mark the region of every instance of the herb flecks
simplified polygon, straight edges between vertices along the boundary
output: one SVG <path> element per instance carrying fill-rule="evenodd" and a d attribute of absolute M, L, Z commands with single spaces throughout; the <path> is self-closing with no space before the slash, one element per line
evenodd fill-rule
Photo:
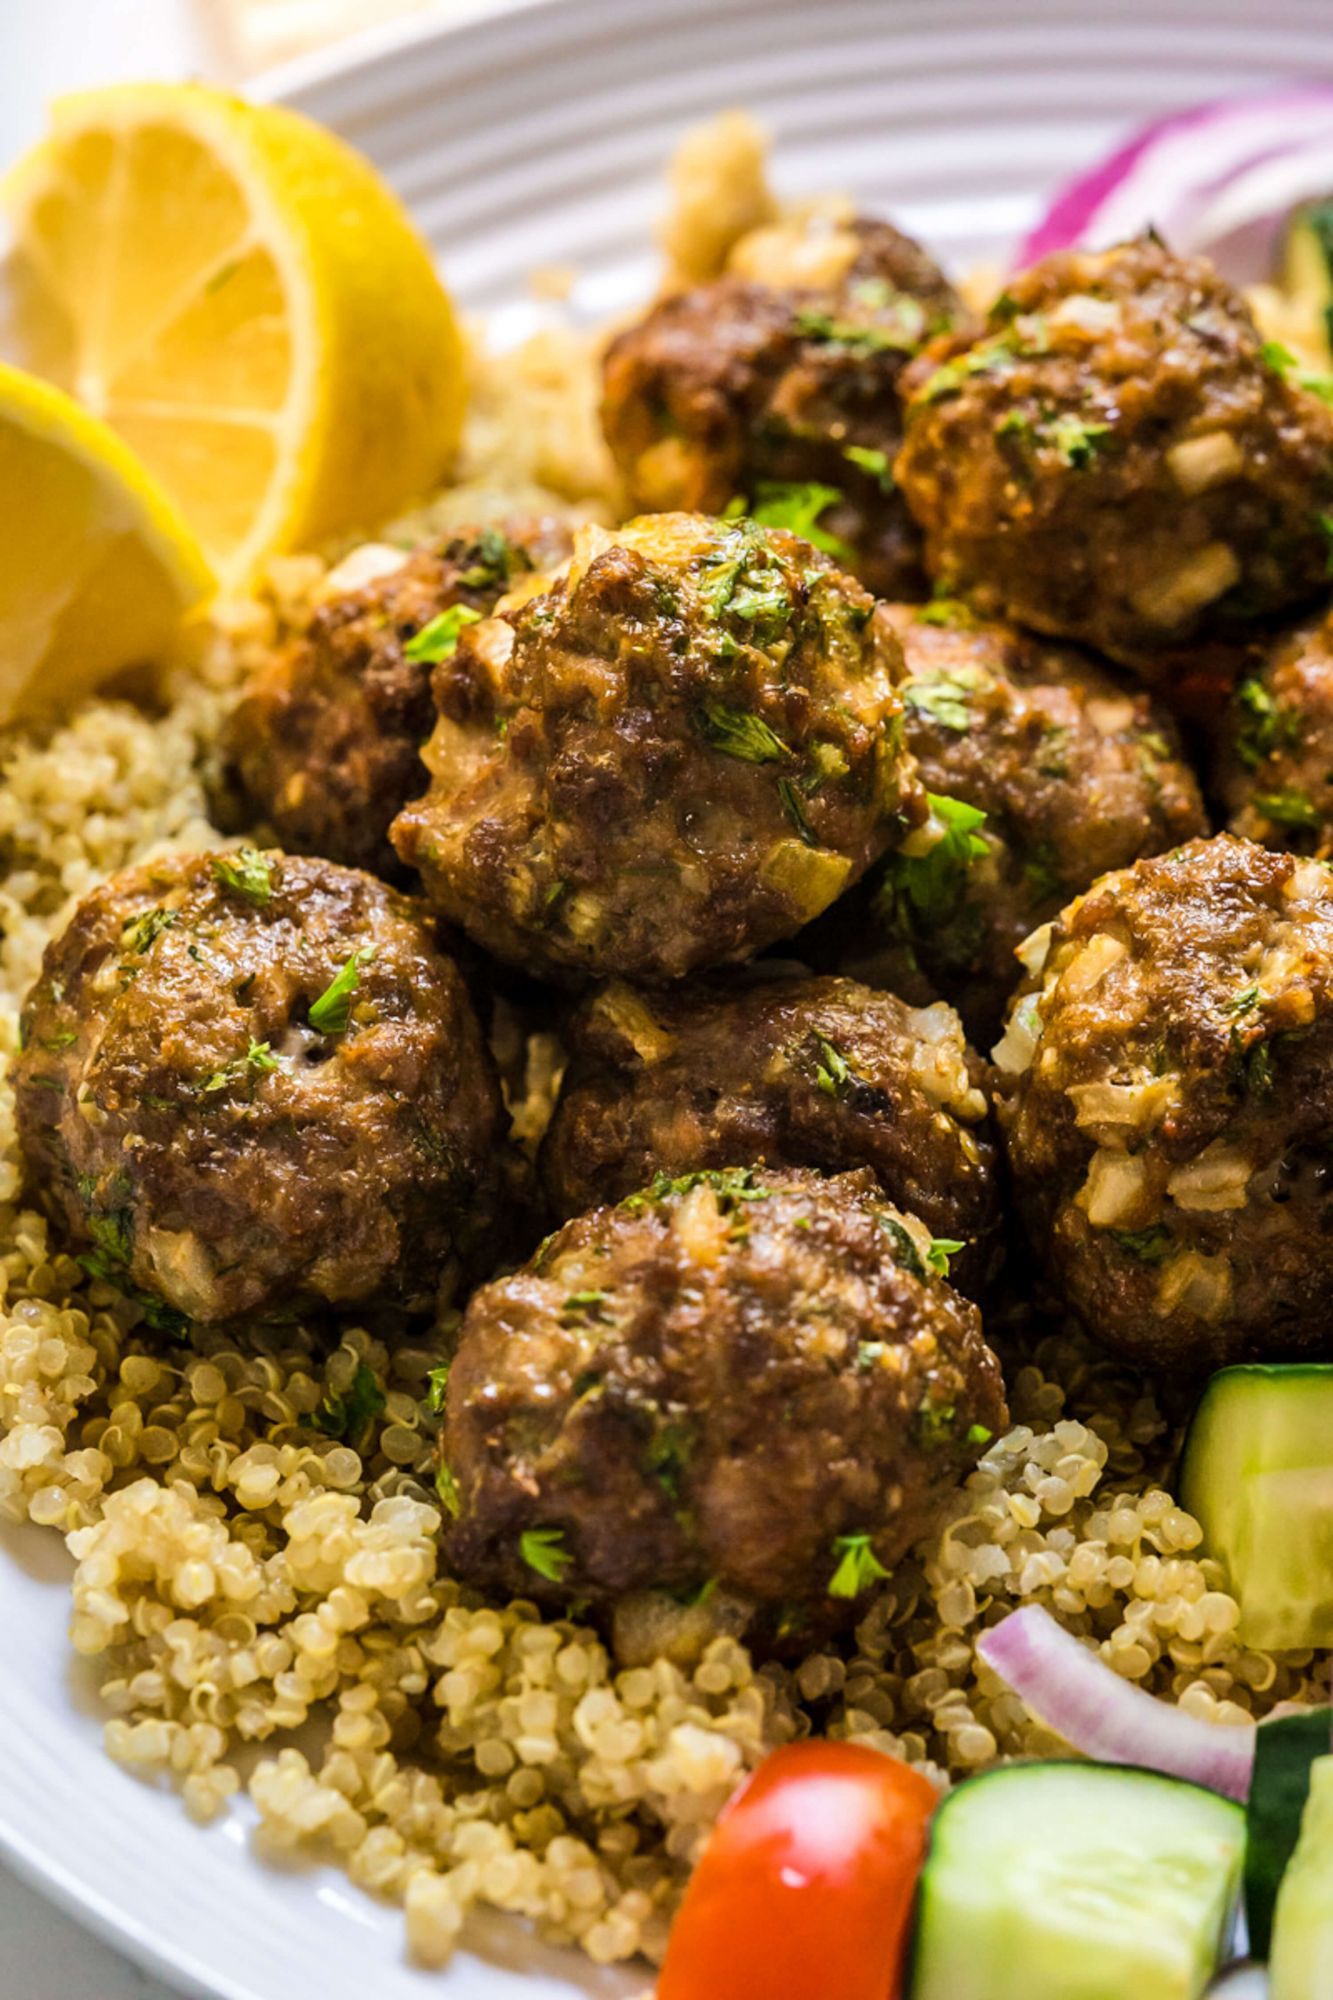
<path fill-rule="evenodd" d="M 318 1032 L 328 1035 L 345 1034 L 350 1021 L 352 1003 L 360 984 L 360 966 L 373 958 L 373 947 L 362 947 L 353 952 L 324 990 L 310 1006 L 307 1017 L 310 1025 Z"/>
<path fill-rule="evenodd" d="M 436 665 L 453 656 L 464 628 L 481 620 L 482 614 L 468 605 L 459 603 L 449 607 L 428 622 L 403 647 L 403 657 L 411 663 Z"/>
<path fill-rule="evenodd" d="M 724 754 L 742 761 L 754 763 L 789 760 L 793 754 L 788 746 L 762 718 L 753 712 L 730 707 L 720 701 L 706 701 L 697 712 L 698 727 L 710 744 Z"/>
<path fill-rule="evenodd" d="M 828 1596 L 852 1601 L 861 1596 L 875 1583 L 886 1579 L 890 1573 L 874 1554 L 869 1533 L 841 1535 L 834 1540 L 833 1553 L 838 1560 L 828 1586 Z"/>
<path fill-rule="evenodd" d="M 855 552 L 845 540 L 819 525 L 821 517 L 845 498 L 839 489 L 822 483 L 761 482 L 757 487 L 750 519 L 762 526 L 785 529 L 822 551 L 845 563 L 854 562 Z"/>
<path fill-rule="evenodd" d="M 519 1541 L 519 1553 L 525 1565 L 548 1581 L 558 1585 L 562 1582 L 564 1573 L 574 1560 L 564 1545 L 563 1531 L 555 1528 L 536 1528 L 522 1532 Z"/>
<path fill-rule="evenodd" d="M 218 854 L 210 857 L 210 867 L 215 880 L 222 886 L 257 908 L 267 907 L 272 898 L 274 885 L 272 860 L 265 853 L 251 847 L 243 847 L 233 853 Z"/>
<path fill-rule="evenodd" d="M 364 1361 L 358 1367 L 347 1389 L 343 1392 L 331 1391 L 311 1418 L 312 1425 L 327 1435 L 342 1439 L 354 1445 L 361 1440 L 372 1422 L 386 1407 L 386 1396 L 371 1368 Z"/>

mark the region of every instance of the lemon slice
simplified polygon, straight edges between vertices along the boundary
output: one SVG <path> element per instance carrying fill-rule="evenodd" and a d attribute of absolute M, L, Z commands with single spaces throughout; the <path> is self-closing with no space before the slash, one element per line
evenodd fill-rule
<path fill-rule="evenodd" d="M 139 85 L 81 93 L 55 105 L 50 132 L 0 186 L 13 233 L 10 346 L 19 361 L 77 397 L 128 442 L 177 501 L 223 581 L 243 583 L 263 556 L 373 523 L 426 493 L 446 471 L 460 428 L 464 398 L 462 343 L 451 303 L 403 209 L 369 165 L 330 134 L 288 109 L 256 105 L 199 85 Z"/>
<path fill-rule="evenodd" d="M 186 613 L 209 592 L 213 581 L 195 539 L 164 492 L 116 435 L 63 393 L 15 368 L 0 365 L 0 686 L 0 720 L 73 701 L 122 667 L 158 659 Z"/>

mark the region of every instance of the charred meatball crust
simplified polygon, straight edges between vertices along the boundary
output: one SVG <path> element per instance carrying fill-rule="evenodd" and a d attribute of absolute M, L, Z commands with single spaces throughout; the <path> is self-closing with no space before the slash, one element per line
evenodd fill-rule
<path fill-rule="evenodd" d="M 920 1010 L 849 980 L 781 974 L 738 984 L 691 984 L 654 996 L 617 983 L 585 1002 L 567 1026 L 572 1056 L 541 1153 L 541 1173 L 551 1211 L 561 1219 L 624 1197 L 662 1173 L 669 1177 L 745 1158 L 769 1167 L 802 1166 L 834 1173 L 866 1165 L 891 1201 L 917 1215 L 935 1236 L 960 1246 L 949 1275 L 966 1290 L 988 1270 L 998 1216 L 994 1147 L 988 1127 L 985 1064 L 967 1047 L 957 1015 L 942 1003 Z"/>
<path fill-rule="evenodd" d="M 896 476 L 925 536 L 929 569 L 983 610 L 1094 647 L 1156 679 L 1180 671 L 1171 651 L 1213 638 L 1240 637 L 1256 622 L 1319 592 L 1329 544 L 1320 520 L 1333 496 L 1333 410 L 1272 365 L 1246 305 L 1206 261 L 1175 257 L 1153 238 L 1101 253 L 1064 251 L 1012 279 L 976 341 L 939 345 L 913 363 L 903 384 L 909 399 Z"/>
<path fill-rule="evenodd" d="M 263 823 L 285 847 L 392 877 L 402 872 L 386 836 L 393 817 L 428 781 L 419 753 L 434 723 L 429 681 L 433 662 L 452 641 L 447 625 L 432 644 L 432 624 L 450 610 L 483 616 L 516 582 L 568 555 L 569 535 L 553 521 L 534 521 L 463 532 L 416 551 L 359 588 L 343 590 L 318 607 L 304 630 L 289 635 L 252 674 L 223 729 L 219 821 L 238 832 Z"/>
<path fill-rule="evenodd" d="M 924 592 L 917 531 L 892 482 L 891 467 L 902 435 L 898 380 L 905 364 L 930 335 L 953 324 L 961 309 L 953 289 L 925 251 L 890 225 L 861 218 L 831 233 L 815 282 L 786 288 L 731 275 L 664 300 L 611 342 L 603 362 L 603 430 L 634 504 L 645 511 L 684 510 L 718 514 L 739 494 L 759 505 L 772 485 L 819 484 L 830 491 L 818 524 L 848 566 L 876 594 L 908 596 Z"/>
<path fill-rule="evenodd" d="M 688 1592 L 710 1582 L 760 1604 L 826 1602 L 849 1537 L 864 1538 L 879 1565 L 890 1568 L 931 1524 L 941 1500 L 1006 1421 L 999 1365 L 982 1338 L 977 1311 L 929 1269 L 924 1227 L 889 1208 L 869 1170 L 828 1179 L 804 1171 L 733 1170 L 692 1175 L 567 1223 L 524 1269 L 473 1296 L 449 1378 L 442 1455 L 458 1510 L 446 1552 L 457 1573 L 485 1588 L 547 1600 L 606 1599 L 647 1586 Z"/>
<path fill-rule="evenodd" d="M 1262 844 L 1328 859 L 1333 856 L 1333 613 L 1284 637 L 1251 661 L 1251 670 L 1237 683 L 1220 733 L 1217 787 L 1232 831 Z"/>
<path fill-rule="evenodd" d="M 924 812 L 924 800 L 903 747 L 899 644 L 867 593 L 796 536 L 747 523 L 668 514 L 580 534 L 571 564 L 549 591 L 465 631 L 433 681 L 439 720 L 425 757 L 435 779 L 430 794 L 402 812 L 392 832 L 400 857 L 419 870 L 432 903 L 501 960 L 567 983 L 614 974 L 653 984 L 749 957 L 817 914 Z"/>
<path fill-rule="evenodd" d="M 1333 1179 L 1328 1138 L 1333 1112 L 1333 874 L 1325 867 L 1221 834 L 1105 878 L 1057 920 L 997 1048 L 999 1112 L 1017 1197 L 1038 1255 L 1094 1335 L 1129 1360 L 1183 1372 L 1299 1354 L 1333 1359 Z"/>
<path fill-rule="evenodd" d="M 25 1006 L 15 1078 L 19 1134 L 26 1168 L 42 1201 L 99 1274 L 195 1320 L 219 1321 L 302 1302 L 428 1307 L 450 1267 L 477 1259 L 494 1220 L 501 1125 L 499 1090 L 461 979 L 417 907 L 370 877 L 328 863 L 246 851 L 148 863 L 111 878 L 86 897 L 45 956 L 42 975 Z"/>
<path fill-rule="evenodd" d="M 1145 693 L 1127 689 L 1088 656 L 998 622 L 980 621 L 958 602 L 888 608 L 906 655 L 907 738 L 928 793 L 985 814 L 982 822 L 939 821 L 943 851 L 920 834 L 876 871 L 837 922 L 846 967 L 919 1001 L 939 992 L 958 1008 L 971 1035 L 988 1048 L 1022 972 L 1016 953 L 1025 939 L 1100 875 L 1209 831 L 1202 800 L 1170 716 Z"/>

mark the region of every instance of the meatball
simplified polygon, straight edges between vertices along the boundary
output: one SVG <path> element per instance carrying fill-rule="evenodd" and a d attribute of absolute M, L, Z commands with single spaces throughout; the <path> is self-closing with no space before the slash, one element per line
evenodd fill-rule
<path fill-rule="evenodd" d="M 983 1340 L 978 1313 L 930 1269 L 928 1231 L 888 1206 L 868 1169 L 826 1180 L 812 1172 L 733 1168 L 670 1180 L 566 1224 L 522 1270 L 477 1292 L 468 1308 L 448 1384 L 441 1485 L 458 1512 L 447 1553 L 459 1575 L 507 1594 L 602 1600 L 650 1586 L 685 1592 L 710 1585 L 768 1605 L 852 1600 L 929 1529 L 940 1501 L 1006 1422 L 1000 1367 Z"/>
<path fill-rule="evenodd" d="M 653 997 L 616 983 L 585 1003 L 568 1026 L 572 1054 L 540 1161 L 548 1201 L 561 1218 L 628 1195 L 661 1172 L 671 1176 L 740 1159 L 837 1171 L 865 1165 L 874 1171 L 886 1195 L 959 1250 L 954 1282 L 985 1275 L 998 1213 L 994 1150 L 987 1124 L 984 1066 L 967 1046 L 957 1016 L 943 1004 L 914 1011 L 892 995 L 842 979 L 780 975 L 738 985 L 690 985 Z"/>
<path fill-rule="evenodd" d="M 789 283 L 769 283 L 732 275 L 661 301 L 611 343 L 605 358 L 602 415 L 606 438 L 635 504 L 648 512 L 675 508 L 720 513 L 736 495 L 746 495 L 761 511 L 793 504 L 783 487 L 816 487 L 796 502 L 816 511 L 817 535 L 878 595 L 923 593 L 918 534 L 893 482 L 891 467 L 902 435 L 898 376 L 929 335 L 952 324 L 960 305 L 948 281 L 922 249 L 887 223 L 860 219 L 825 233 Z"/>
<path fill-rule="evenodd" d="M 1333 1360 L 1333 1153 L 1333 875 L 1323 866 L 1220 834 L 1106 877 L 1060 916 L 1013 1009 L 999 1048 L 999 1110 L 1016 1192 L 1036 1253 L 1094 1335 L 1130 1360 L 1191 1373 L 1231 1362 L 1307 1353 Z"/>
<path fill-rule="evenodd" d="M 425 755 L 435 781 L 428 795 L 402 812 L 392 832 L 400 857 L 419 869 L 433 903 L 500 959 L 566 982 L 609 973 L 654 983 L 750 956 L 819 913 L 924 812 L 924 799 L 903 746 L 900 645 L 867 593 L 794 535 L 745 522 L 666 514 L 580 535 L 572 562 L 549 591 L 466 630 L 433 679 L 439 720 Z"/>
<path fill-rule="evenodd" d="M 1266 845 L 1333 858 L 1333 612 L 1322 620 L 1286 635 L 1253 661 L 1251 670 L 1237 685 L 1222 725 L 1217 787 L 1234 832 Z"/>
<path fill-rule="evenodd" d="M 907 657 L 907 738 L 928 793 L 936 800 L 934 824 L 876 872 L 837 923 L 840 962 L 919 1001 L 940 992 L 957 1005 L 972 1036 L 989 1047 L 1021 972 L 1015 953 L 1027 936 L 1103 873 L 1208 831 L 1199 791 L 1170 718 L 1144 693 L 1125 690 L 1087 656 L 999 623 L 978 621 L 959 603 L 938 602 L 922 609 L 899 605 L 889 610 Z"/>
<path fill-rule="evenodd" d="M 977 341 L 944 342 L 912 364 L 904 385 L 910 397 L 896 477 L 924 533 L 931 572 L 974 600 L 981 610 L 1091 645 L 1156 679 L 1180 671 L 1171 650 L 1226 637 L 1319 591 L 1329 542 L 1321 518 L 1333 497 L 1333 410 L 1274 366 L 1244 303 L 1204 261 L 1176 258 L 1152 237 L 1103 253 L 1061 252 L 1011 280 Z"/>
<path fill-rule="evenodd" d="M 414 905 L 368 876 L 323 862 L 245 850 L 148 863 L 115 876 L 88 895 L 51 946 L 22 1016 L 23 1049 L 16 1066 L 18 1128 L 24 1159 L 38 1193 L 99 1274 L 195 1320 L 216 1321 L 302 1303 L 429 1306 L 450 1270 L 483 1260 L 495 1213 L 501 1120 L 498 1086 L 460 976 Z"/>
<path fill-rule="evenodd" d="M 470 616 L 487 613 L 521 578 L 568 555 L 569 536 L 553 522 L 531 522 L 459 534 L 395 560 L 392 550 L 363 586 L 343 590 L 318 607 L 305 630 L 289 636 L 251 676 L 222 733 L 221 820 L 240 832 L 262 820 L 288 848 L 388 875 L 399 871 L 386 831 L 398 810 L 425 788 L 427 776 L 419 755 L 433 723 L 430 671 Z"/>

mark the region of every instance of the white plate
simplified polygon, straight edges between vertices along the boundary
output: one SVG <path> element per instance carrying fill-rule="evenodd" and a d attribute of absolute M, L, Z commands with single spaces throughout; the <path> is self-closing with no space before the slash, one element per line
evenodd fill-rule
<path fill-rule="evenodd" d="M 272 78 L 268 91 L 327 121 L 371 154 L 410 201 L 466 307 L 490 313 L 503 339 L 533 324 L 523 279 L 531 267 L 569 261 L 582 271 L 575 302 L 587 314 L 617 310 L 647 289 L 662 164 L 684 126 L 737 103 L 752 106 L 776 133 L 778 181 L 788 193 L 844 188 L 921 234 L 953 263 L 999 257 L 1033 217 L 1045 189 L 1147 115 L 1215 95 L 1333 72 L 1333 22 L 1322 0 L 964 0 L 544 0 L 446 30 L 415 26 Z M 577 1957 L 537 1951 L 518 1925 L 495 1920 L 441 1980 L 404 1965 L 399 1914 L 374 1904 L 329 1870 L 276 1871 L 251 1857 L 243 1811 L 206 1833 L 192 1827 L 170 1795 L 136 1782 L 104 1758 L 88 1678 L 72 1671 L 65 1641 L 67 1565 L 52 1537 L 30 1530 L 0 1535 L 0 1848 L 15 1865 L 142 1962 L 210 2000 L 453 2000 L 539 2000 L 630 1993 L 645 1983 L 641 1970 L 597 1976 Z"/>

